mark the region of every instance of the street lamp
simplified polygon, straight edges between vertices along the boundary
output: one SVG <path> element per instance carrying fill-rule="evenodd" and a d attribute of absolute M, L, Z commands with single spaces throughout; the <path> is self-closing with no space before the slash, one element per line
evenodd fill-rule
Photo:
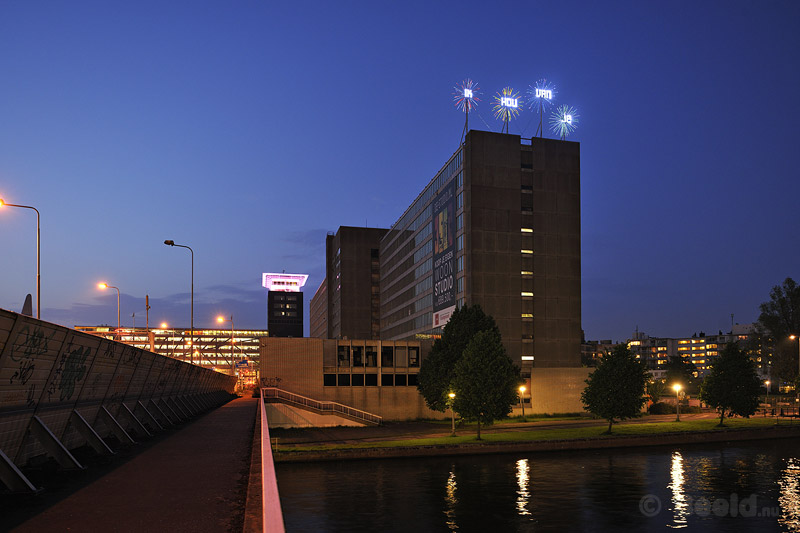
<path fill-rule="evenodd" d="M 230 321 L 231 323 L 231 375 L 235 376 L 234 357 L 234 325 L 233 318 L 232 314 L 229 320 Z M 218 322 L 221 323 L 228 321 L 228 319 L 226 319 L 222 316 L 218 316 L 217 319 Z"/>
<path fill-rule="evenodd" d="M 190 339 L 193 347 L 193 335 L 194 331 L 193 324 L 193 249 L 189 246 L 177 244 L 172 240 L 165 240 L 164 244 L 169 246 L 187 248 L 191 253 L 191 281 L 190 320 L 191 324 L 190 325 L 191 328 Z M 190 357 L 190 361 L 193 365 L 193 352 Z"/>
<path fill-rule="evenodd" d="M 522 418 L 524 422 L 525 420 L 524 405 L 524 393 L 526 389 L 524 385 L 519 387 L 520 397 L 520 401 L 522 408 Z"/>
<path fill-rule="evenodd" d="M 677 412 L 676 422 L 680 422 L 680 392 L 682 388 L 682 386 L 681 385 L 676 383 L 673 387 L 676 393 L 676 414 Z"/>
<path fill-rule="evenodd" d="M 455 429 L 455 422 L 453 404 L 455 396 L 456 396 L 454 392 L 449 392 L 448 396 L 450 400 L 449 402 L 451 413 L 452 427 L 451 436 L 456 436 Z"/>
<path fill-rule="evenodd" d="M 798 355 L 799 372 L 796 384 L 795 385 L 797 395 L 796 402 L 796 407 L 800 407 L 800 340 L 797 335 L 793 334 L 788 337 L 792 340 L 798 339 Z"/>
<path fill-rule="evenodd" d="M 3 199 L 0 199 L 0 206 L 3 206 L 32 209 L 36 212 L 37 220 L 37 264 L 36 268 L 37 272 L 36 277 L 37 281 L 36 290 L 36 302 L 37 300 L 36 308 L 37 312 L 36 316 L 37 320 L 41 318 L 40 313 L 41 309 L 40 308 L 40 213 L 35 207 L 29 206 L 5 203 Z"/>
<path fill-rule="evenodd" d="M 98 283 L 98 288 L 102 290 L 109 288 L 116 289 L 117 293 L 118 322 L 117 333 L 118 341 L 119 337 L 121 328 L 120 315 L 120 292 L 119 287 L 111 286 L 104 282 Z"/>
<path fill-rule="evenodd" d="M 768 380 L 766 380 L 764 384 L 765 384 L 766 392 L 766 399 L 767 409 L 769 409 L 769 401 L 770 385 L 770 381 Z"/>

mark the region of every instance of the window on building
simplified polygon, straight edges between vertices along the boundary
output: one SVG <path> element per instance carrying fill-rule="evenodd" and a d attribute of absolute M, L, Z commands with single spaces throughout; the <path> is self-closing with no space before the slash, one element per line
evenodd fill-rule
<path fill-rule="evenodd" d="M 336 374 L 324 374 L 323 377 L 323 385 L 326 386 L 336 386 L 337 381 L 336 378 Z"/>
<path fill-rule="evenodd" d="M 457 265 L 457 272 L 459 272 L 463 271 L 464 267 L 464 258 L 463 256 L 459 256 L 456 261 Z"/>
<path fill-rule="evenodd" d="M 350 374 L 338 374 L 338 381 L 337 385 L 340 386 L 350 386 Z"/>
<path fill-rule="evenodd" d="M 459 251 L 463 249 L 464 241 L 464 235 L 462 234 L 457 237 L 456 244 L 456 250 Z"/>
<path fill-rule="evenodd" d="M 367 345 L 365 350 L 366 358 L 366 367 L 377 367 L 377 347 L 373 345 L 374 346 Z"/>
<path fill-rule="evenodd" d="M 458 278 L 457 279 L 457 293 L 463 293 L 464 289 L 463 288 L 463 283 L 464 279 L 463 276 Z"/>
<path fill-rule="evenodd" d="M 364 386 L 364 374 L 352 374 L 352 386 Z"/>
<path fill-rule="evenodd" d="M 361 346 L 352 346 L 352 351 L 353 367 L 363 367 L 364 365 L 363 350 L 365 349 Z"/>
<path fill-rule="evenodd" d="M 337 366 L 342 367 L 350 367 L 350 346 L 338 346 L 337 351 Z"/>
<path fill-rule="evenodd" d="M 407 376 L 407 380 L 408 386 L 417 386 L 418 382 L 418 375 L 416 374 L 410 374 Z"/>
<path fill-rule="evenodd" d="M 396 374 L 395 377 L 395 386 L 406 386 L 407 382 L 406 375 L 404 374 Z"/>
<path fill-rule="evenodd" d="M 463 227 L 463 213 L 457 216 L 457 221 L 456 228 L 457 230 L 461 230 Z"/>
<path fill-rule="evenodd" d="M 408 367 L 419 367 L 420 362 L 419 359 L 419 347 L 413 346 L 408 346 Z"/>
<path fill-rule="evenodd" d="M 381 367 L 394 367 L 394 350 L 392 346 L 382 346 L 381 351 Z"/>
<path fill-rule="evenodd" d="M 461 209 L 463 206 L 463 192 L 457 195 L 456 202 L 456 209 Z"/>
<path fill-rule="evenodd" d="M 394 375 L 392 374 L 385 374 L 385 373 L 381 375 L 381 386 L 386 387 L 390 387 L 394 385 Z"/>
<path fill-rule="evenodd" d="M 377 386 L 378 384 L 377 378 L 377 374 L 366 374 L 364 380 L 365 378 L 365 386 Z"/>

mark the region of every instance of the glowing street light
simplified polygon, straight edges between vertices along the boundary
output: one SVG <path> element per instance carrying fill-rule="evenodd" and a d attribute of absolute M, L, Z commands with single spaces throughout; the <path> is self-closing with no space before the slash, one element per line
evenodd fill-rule
<path fill-rule="evenodd" d="M 0 198 L 0 207 L 4 206 L 30 209 L 36 211 L 37 221 L 37 263 L 36 270 L 37 272 L 36 277 L 37 281 L 36 290 L 36 318 L 41 319 L 40 312 L 41 311 L 40 304 L 40 213 L 35 207 L 29 206 L 5 203 L 3 199 Z"/>
<path fill-rule="evenodd" d="M 102 290 L 109 288 L 116 289 L 117 293 L 118 322 L 117 333 L 117 337 L 119 337 L 121 329 L 120 314 L 120 292 L 119 287 L 111 286 L 104 282 L 98 283 L 98 288 Z"/>
<path fill-rule="evenodd" d="M 230 319 L 227 319 L 222 316 L 217 316 L 217 322 L 222 323 L 229 321 L 231 322 L 231 375 L 235 377 L 234 354 L 234 326 L 233 317 L 231 314 Z"/>
<path fill-rule="evenodd" d="M 680 422 L 680 394 L 682 387 L 681 385 L 676 383 L 676 384 L 672 386 L 676 393 L 676 405 L 677 413 L 676 422 Z"/>
<path fill-rule="evenodd" d="M 797 396 L 796 401 L 799 408 L 800 406 L 800 373 L 799 373 L 797 382 L 796 387 Z M 799 372 L 800 372 L 800 340 L 797 335 L 793 334 L 788 337 L 792 340 L 798 339 L 798 352 Z"/>
<path fill-rule="evenodd" d="M 193 335 L 194 331 L 193 322 L 193 265 L 193 249 L 189 246 L 177 244 L 172 240 L 165 240 L 164 244 L 169 246 L 187 248 L 191 253 L 191 275 L 190 318 L 190 326 L 191 330 L 190 337 L 193 346 Z M 190 361 L 193 365 L 193 352 L 190 357 Z"/>
<path fill-rule="evenodd" d="M 520 401 L 522 408 L 522 415 L 523 421 L 525 421 L 524 404 L 524 394 L 526 390 L 526 388 L 524 385 L 519 387 L 520 397 Z"/>
<path fill-rule="evenodd" d="M 767 408 L 769 408 L 769 401 L 770 385 L 770 381 L 768 380 L 767 379 L 764 383 L 766 391 L 766 400 Z"/>
<path fill-rule="evenodd" d="M 453 404 L 455 397 L 456 396 L 454 392 L 450 392 L 448 395 L 449 399 L 449 403 L 451 412 L 452 427 L 451 436 L 456 436 L 455 427 L 455 422 Z"/>

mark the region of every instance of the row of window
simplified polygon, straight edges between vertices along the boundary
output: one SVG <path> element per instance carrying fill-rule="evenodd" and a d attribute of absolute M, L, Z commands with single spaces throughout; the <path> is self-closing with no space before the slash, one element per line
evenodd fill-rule
<path fill-rule="evenodd" d="M 327 387 L 337 386 L 341 387 L 372 386 L 378 386 L 379 382 L 381 387 L 404 386 L 416 386 L 418 382 L 418 374 L 382 374 L 378 380 L 378 374 L 323 374 L 323 385 Z"/>
<path fill-rule="evenodd" d="M 342 367 L 351 367 L 351 354 L 352 356 L 352 367 L 377 367 L 377 347 L 373 345 L 357 346 L 341 345 L 337 347 L 337 366 Z M 419 367 L 420 363 L 419 350 L 419 346 L 400 346 L 396 347 L 392 346 L 382 346 L 380 351 L 382 367 Z"/>

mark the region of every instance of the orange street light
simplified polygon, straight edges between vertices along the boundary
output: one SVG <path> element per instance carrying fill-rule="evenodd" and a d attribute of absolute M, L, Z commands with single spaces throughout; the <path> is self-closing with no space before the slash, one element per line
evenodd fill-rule
<path fill-rule="evenodd" d="M 451 436 L 456 436 L 455 429 L 455 420 L 454 415 L 453 402 L 456 396 L 454 392 L 450 392 L 448 395 L 450 401 L 449 402 L 450 407 L 451 411 L 452 427 Z"/>
<path fill-rule="evenodd" d="M 37 310 L 36 319 L 41 319 L 40 313 L 41 309 L 40 308 L 40 213 L 35 207 L 22 205 L 5 203 L 1 197 L 0 199 L 0 207 L 4 206 L 30 209 L 36 211 L 37 221 L 37 264 L 36 269 L 37 273 L 36 275 L 37 281 L 36 290 Z"/>
<path fill-rule="evenodd" d="M 680 422 L 680 392 L 682 388 L 683 387 L 679 384 L 677 383 L 673 385 L 673 389 L 675 390 L 676 394 L 676 414 L 677 412 L 676 422 Z"/>
<path fill-rule="evenodd" d="M 234 327 L 233 316 L 231 315 L 229 320 L 231 324 L 231 375 L 234 376 L 236 375 L 235 371 L 234 360 Z M 229 321 L 226 319 L 221 315 L 217 317 L 217 322 L 222 323 Z"/>
<path fill-rule="evenodd" d="M 116 289 L 117 293 L 118 322 L 117 335 L 118 337 L 121 331 L 120 310 L 120 292 L 119 287 L 111 286 L 104 282 L 98 283 L 98 288 L 102 290 L 109 288 Z"/>
<path fill-rule="evenodd" d="M 524 394 L 526 390 L 526 388 L 524 385 L 519 387 L 520 397 L 520 401 L 522 408 L 522 415 L 523 421 L 525 421 L 524 404 Z"/>

